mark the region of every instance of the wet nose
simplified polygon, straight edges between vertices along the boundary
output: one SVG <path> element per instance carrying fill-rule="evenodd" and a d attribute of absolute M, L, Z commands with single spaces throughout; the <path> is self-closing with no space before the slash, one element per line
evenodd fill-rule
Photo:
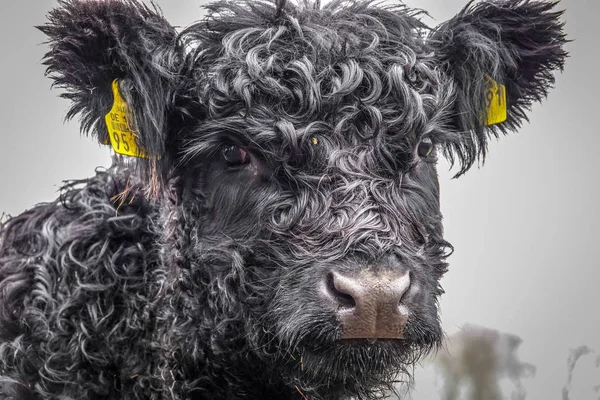
<path fill-rule="evenodd" d="M 357 274 L 349 274 L 332 271 L 329 275 L 325 293 L 337 304 L 337 313 L 342 326 L 342 339 L 358 339 L 362 338 L 371 339 L 401 339 L 403 335 L 403 330 L 408 318 L 405 308 L 401 305 L 401 301 L 410 286 L 410 276 L 408 272 L 385 271 L 376 272 L 369 270 L 364 270 Z"/>

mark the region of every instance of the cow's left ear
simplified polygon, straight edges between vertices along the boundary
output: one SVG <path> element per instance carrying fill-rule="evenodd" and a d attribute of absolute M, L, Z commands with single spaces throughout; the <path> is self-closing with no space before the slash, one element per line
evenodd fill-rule
<path fill-rule="evenodd" d="M 485 159 L 488 137 L 516 130 L 526 118 L 533 102 L 543 100 L 554 83 L 553 70 L 562 70 L 567 53 L 564 49 L 566 39 L 560 19 L 563 12 L 554 10 L 558 2 L 522 0 L 486 0 L 476 4 L 470 3 L 457 15 L 433 30 L 429 41 L 444 72 L 451 77 L 456 93 L 452 123 L 452 133 L 448 135 L 444 149 L 447 156 L 453 162 L 456 155 L 461 163 L 460 175 L 469 169 L 475 161 Z"/>

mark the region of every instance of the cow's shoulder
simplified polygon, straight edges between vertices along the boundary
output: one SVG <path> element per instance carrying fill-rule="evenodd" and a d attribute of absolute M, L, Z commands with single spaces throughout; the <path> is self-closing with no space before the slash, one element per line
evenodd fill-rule
<path fill-rule="evenodd" d="M 153 355 L 149 351 L 155 316 L 153 310 L 162 283 L 153 217 L 156 210 L 124 173 L 115 169 L 97 172 L 93 178 L 65 183 L 59 198 L 52 202 L 40 204 L 4 222 L 0 228 L 0 377 L 31 383 L 39 392 L 74 394 L 77 387 L 88 389 L 92 397 L 112 388 L 125 389 L 149 376 Z"/>

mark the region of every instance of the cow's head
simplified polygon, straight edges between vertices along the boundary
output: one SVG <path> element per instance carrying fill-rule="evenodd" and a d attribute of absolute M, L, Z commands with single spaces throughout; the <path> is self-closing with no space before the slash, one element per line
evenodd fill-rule
<path fill-rule="evenodd" d="M 121 157 L 151 189 L 148 194 L 165 211 L 165 250 L 174 287 L 170 302 L 183 318 L 173 318 L 168 342 L 179 365 L 201 365 L 210 354 L 238 361 L 249 354 L 264 361 L 265 369 L 317 398 L 327 392 L 368 397 L 441 340 L 437 303 L 450 246 L 443 238 L 436 161 L 440 154 L 459 164 L 459 176 L 485 157 L 488 138 L 518 129 L 532 103 L 543 98 L 553 82 L 553 70 L 563 68 L 565 40 L 555 3 L 529 0 L 489 1 L 468 5 L 457 16 L 431 30 L 420 21 L 418 13 L 404 6 L 377 6 L 368 1 L 336 1 L 323 6 L 312 2 L 225 1 L 208 6 L 208 17 L 178 34 L 158 12 L 133 1 L 70 1 L 61 3 L 42 30 L 50 36 L 51 49 L 46 58 L 50 73 L 74 103 L 69 116 L 82 114 L 83 130 L 118 149 L 135 139 L 134 153 L 145 157 Z"/>

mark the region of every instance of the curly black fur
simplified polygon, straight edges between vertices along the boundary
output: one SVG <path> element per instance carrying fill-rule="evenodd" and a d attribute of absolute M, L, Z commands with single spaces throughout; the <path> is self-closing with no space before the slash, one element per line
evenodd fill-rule
<path fill-rule="evenodd" d="M 60 198 L 7 220 L 0 228 L 0 399 L 38 400 L 45 399 L 373 399 L 385 396 L 397 379 L 410 379 L 409 368 L 442 340 L 437 304 L 451 246 L 444 240 L 435 161 L 438 150 L 461 163 L 461 174 L 486 152 L 487 137 L 518 128 L 532 102 L 545 96 L 553 80 L 553 70 L 563 68 L 565 39 L 554 3 L 523 0 L 488 1 L 468 6 L 451 20 L 432 30 L 419 21 L 420 13 L 403 6 L 381 6 L 369 1 L 335 1 L 323 6 L 316 2 L 222 1 L 208 6 L 208 17 L 177 34 L 156 9 L 131 0 L 64 0 L 41 29 L 49 36 L 48 72 L 73 103 L 69 116 L 82 115 L 82 129 L 105 142 L 104 116 L 113 104 L 109 84 L 117 78 L 131 111 L 131 122 L 149 159 L 115 157 L 114 166 L 85 181 L 67 183 Z M 403 340 L 343 342 L 335 311 L 321 299 L 317 287 L 331 269 L 353 271 L 365 268 L 410 270 L 412 285 L 405 305 L 410 313 Z M 487 74 L 508 87 L 509 120 L 497 126 L 481 126 Z M 419 149 L 430 139 L 436 148 L 428 155 Z M 224 148 L 241 158 L 236 164 L 223 155 Z"/>

